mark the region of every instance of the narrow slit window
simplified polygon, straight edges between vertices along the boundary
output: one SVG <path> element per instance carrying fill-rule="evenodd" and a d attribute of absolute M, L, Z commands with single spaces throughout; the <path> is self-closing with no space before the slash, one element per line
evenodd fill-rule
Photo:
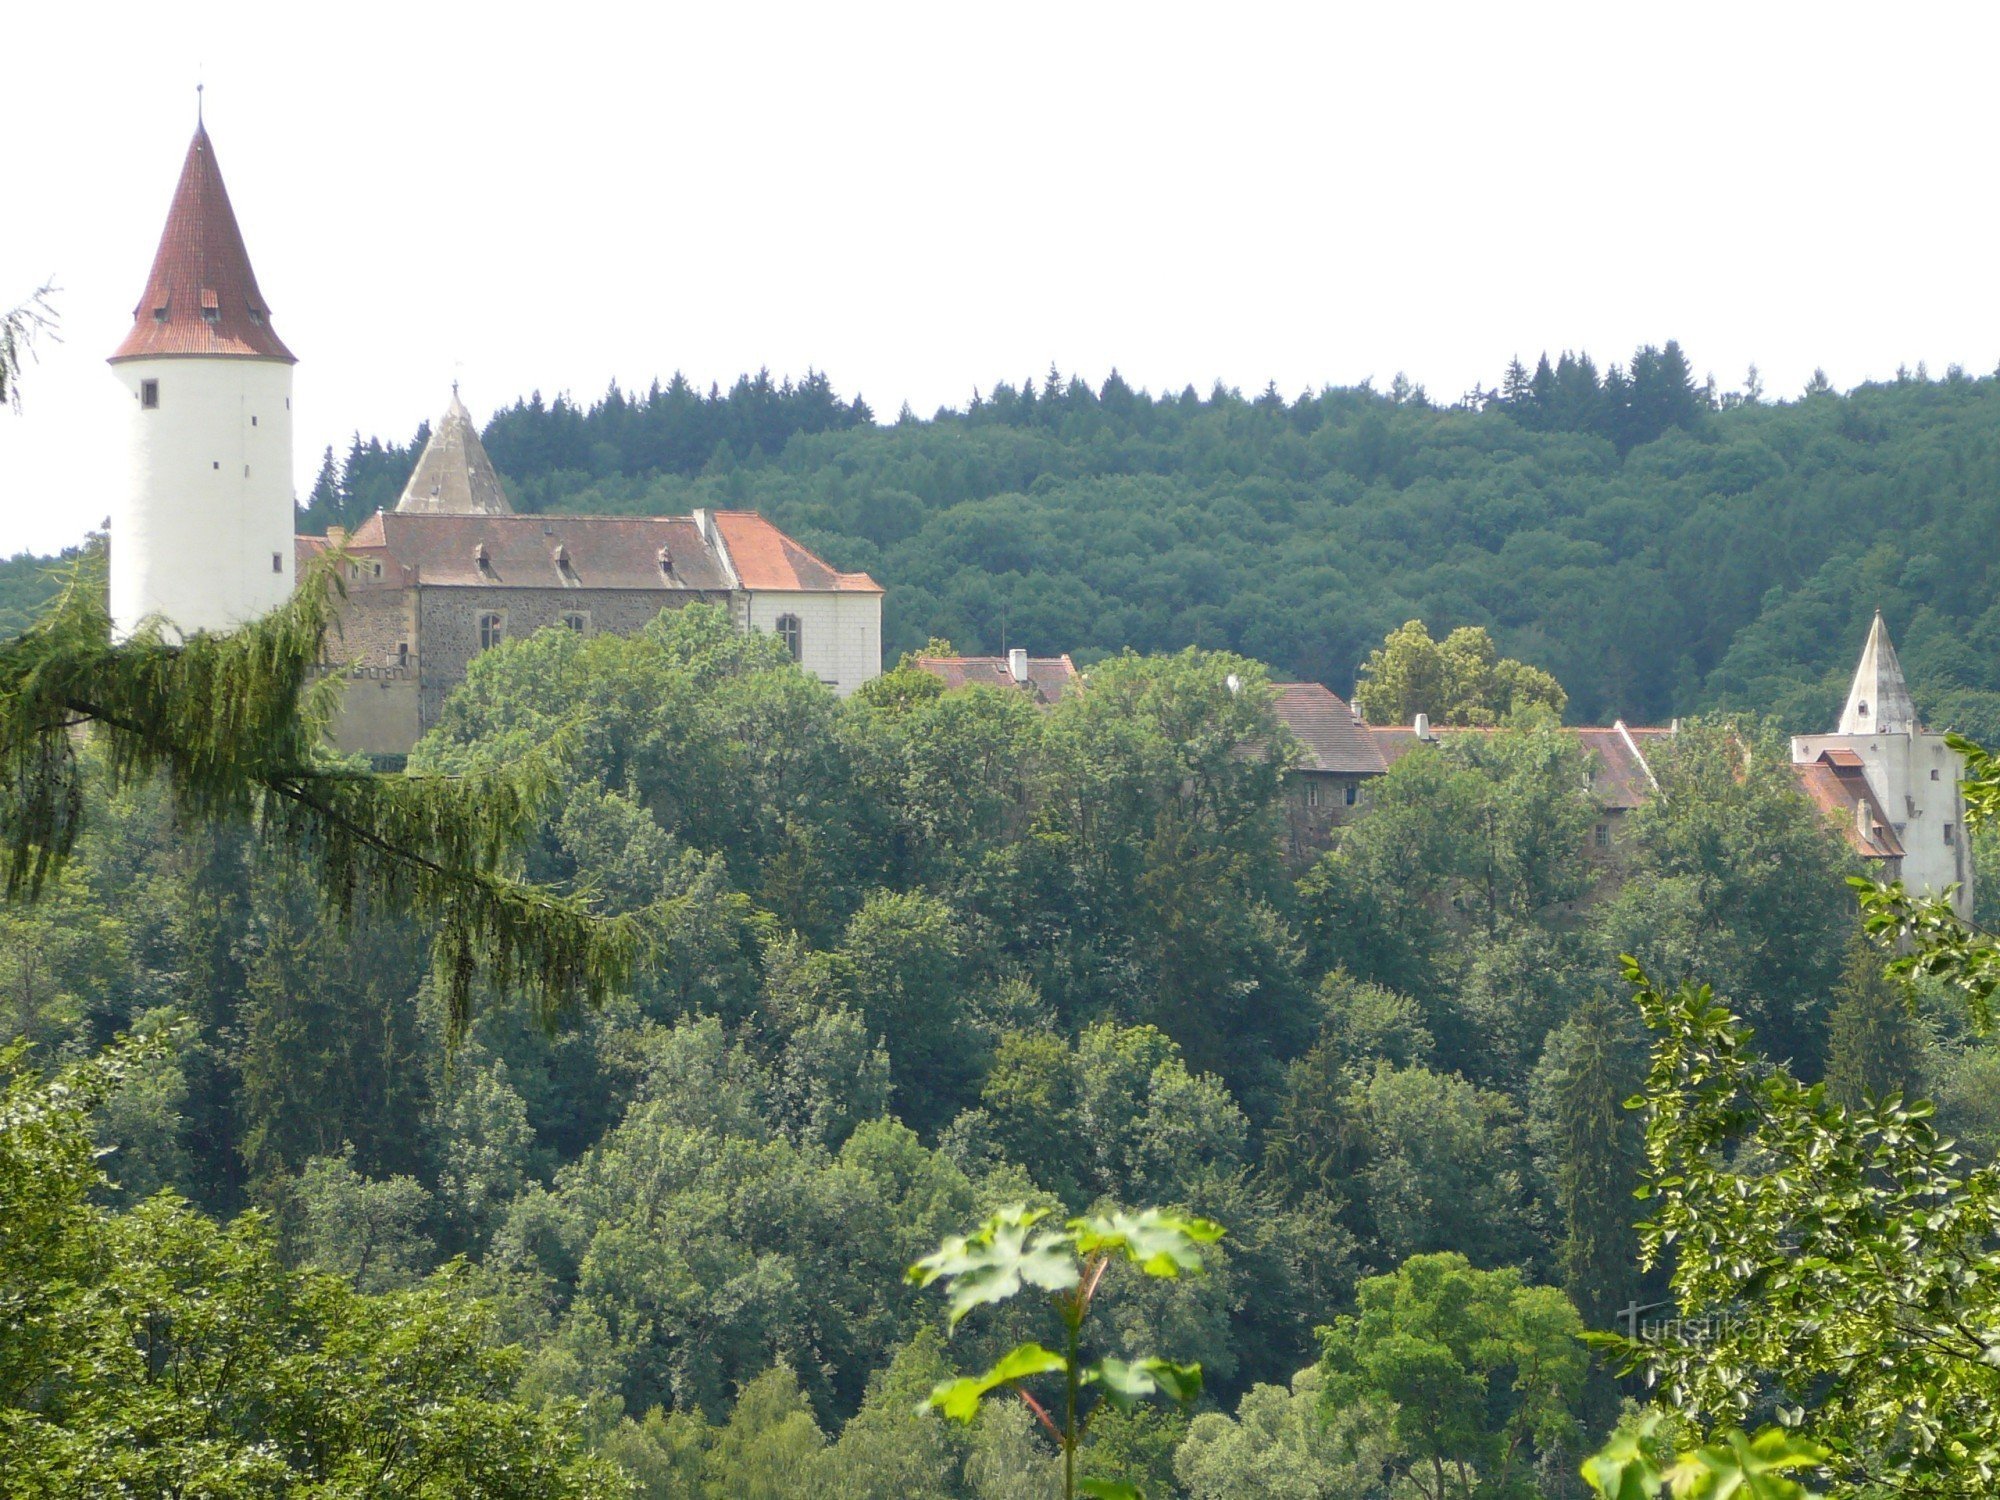
<path fill-rule="evenodd" d="M 157 379 L 146 379 L 141 381 L 140 396 L 142 408 L 147 409 L 157 409 L 159 405 L 159 383 Z"/>
<path fill-rule="evenodd" d="M 282 553 L 274 551 L 271 556 L 272 560 L 272 571 L 275 575 L 283 573 Z"/>

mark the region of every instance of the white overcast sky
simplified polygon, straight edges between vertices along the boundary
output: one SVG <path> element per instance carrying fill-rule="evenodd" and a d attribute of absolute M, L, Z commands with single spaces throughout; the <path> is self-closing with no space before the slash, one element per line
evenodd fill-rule
<path fill-rule="evenodd" d="M 443 406 L 455 375 L 477 417 L 534 389 L 593 400 L 614 377 L 630 390 L 679 368 L 702 385 L 767 365 L 777 376 L 818 367 L 888 420 L 906 399 L 924 415 L 1005 377 L 1118 369 L 1137 386 L 1300 390 L 1406 373 L 1443 399 L 1497 380 L 1509 356 L 1579 346 L 1607 361 L 1673 336 L 1728 389 L 1756 362 L 1772 394 L 1793 394 L 1819 365 L 1843 388 L 1919 362 L 1990 372 L 2000 360 L 1994 60 L 2000 53 L 2000 6 L 1976 5 L 1609 4 L 1007 5 L 226 5 L 18 6 L 0 27 L 9 60 L 0 200 L 0 307 L 54 279 L 63 330 L 27 374 L 23 415 L 0 414 L 0 552 L 61 546 L 108 513 L 124 402 L 103 361 L 131 322 L 206 81 L 208 123 L 275 325 L 299 357 L 295 406 L 299 484 L 355 431 L 402 439 Z"/>

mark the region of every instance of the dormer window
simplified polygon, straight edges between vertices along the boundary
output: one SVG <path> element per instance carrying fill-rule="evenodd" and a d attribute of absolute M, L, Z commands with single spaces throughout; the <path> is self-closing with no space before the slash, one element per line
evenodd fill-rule
<path fill-rule="evenodd" d="M 492 572 L 488 549 L 485 543 L 481 540 L 474 549 L 474 558 L 476 570 L 484 576 Z"/>
<path fill-rule="evenodd" d="M 1857 704 L 1857 716 L 1863 718 L 1867 717 L 1869 712 L 1869 706 L 1867 700 L 1860 700 Z"/>
<path fill-rule="evenodd" d="M 219 302 L 216 291 L 205 288 L 201 292 L 201 314 L 205 322 L 215 324 L 219 322 Z"/>
<path fill-rule="evenodd" d="M 163 324 L 168 321 L 169 311 L 167 306 L 163 305 L 153 309 L 153 317 L 157 323 Z"/>
<path fill-rule="evenodd" d="M 670 575 L 672 571 L 672 559 L 671 548 L 665 544 L 658 549 L 657 558 L 659 567 L 663 575 Z"/>

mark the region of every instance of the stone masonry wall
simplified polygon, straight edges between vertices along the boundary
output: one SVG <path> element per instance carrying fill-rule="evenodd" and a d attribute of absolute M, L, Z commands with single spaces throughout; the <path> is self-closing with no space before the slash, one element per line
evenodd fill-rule
<path fill-rule="evenodd" d="M 479 618 L 489 611 L 504 615 L 505 639 L 522 638 L 543 627 L 560 623 L 564 614 L 580 611 L 589 615 L 589 634 L 634 635 L 662 612 L 702 601 L 729 604 L 729 593 L 696 591 L 435 587 L 418 589 L 418 635 L 421 642 L 419 728 L 428 729 L 435 721 L 446 695 L 464 679 L 467 664 L 479 651 Z"/>

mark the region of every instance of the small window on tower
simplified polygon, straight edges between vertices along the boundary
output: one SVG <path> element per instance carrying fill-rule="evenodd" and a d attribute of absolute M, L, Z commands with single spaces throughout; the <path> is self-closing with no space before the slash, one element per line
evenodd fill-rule
<path fill-rule="evenodd" d="M 1956 841 L 1955 825 L 1946 822 L 1943 826 L 1943 841 L 1947 846 L 1954 845 Z"/>
<path fill-rule="evenodd" d="M 283 569 L 282 560 L 282 553 L 273 551 L 272 556 L 272 569 L 273 573 L 282 573 Z"/>
<path fill-rule="evenodd" d="M 258 419 L 256 415 L 252 415 L 251 420 L 252 426 L 255 427 L 258 425 Z"/>
<path fill-rule="evenodd" d="M 159 405 L 159 382 L 155 379 L 146 379 L 141 382 L 140 395 L 142 409 L 157 409 Z"/>
<path fill-rule="evenodd" d="M 407 642 L 399 642 L 397 648 L 397 664 L 399 668 L 407 669 L 409 662 L 409 646 Z"/>
<path fill-rule="evenodd" d="M 1929 774 L 1931 781 L 1937 781 L 1940 779 L 1940 771 L 1936 768 L 1932 768 Z"/>

